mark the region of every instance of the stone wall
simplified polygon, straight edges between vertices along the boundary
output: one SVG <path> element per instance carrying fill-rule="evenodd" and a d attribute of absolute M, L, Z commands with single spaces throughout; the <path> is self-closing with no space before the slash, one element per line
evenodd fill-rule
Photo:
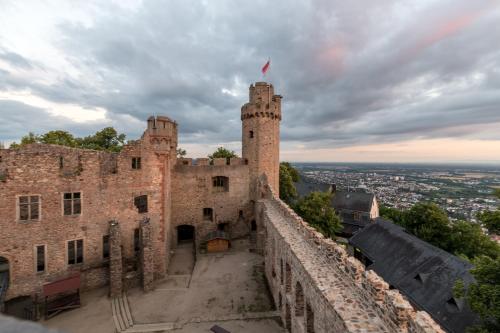
<path fill-rule="evenodd" d="M 10 284 L 7 294 L 7 299 L 40 292 L 42 285 L 77 271 L 82 274 L 82 290 L 107 284 L 109 280 L 109 259 L 103 257 L 103 236 L 109 235 L 109 221 L 114 220 L 120 223 L 123 260 L 138 258 L 134 248 L 134 230 L 140 228 L 140 221 L 147 217 L 151 222 L 151 239 L 153 254 L 155 279 L 165 276 L 168 258 L 171 205 L 170 181 L 172 164 L 170 159 L 175 158 L 176 140 L 176 125 L 163 117 L 158 117 L 155 123 L 148 120 L 148 128 L 141 139 L 128 145 L 119 153 L 113 153 L 41 144 L 28 145 L 19 149 L 0 149 L 0 168 L 6 175 L 0 184 L 0 256 L 9 260 Z M 39 219 L 30 221 L 19 221 L 18 196 L 37 195 L 40 201 Z M 63 195 L 71 192 L 79 192 L 81 196 L 81 214 L 63 215 Z M 83 263 L 68 265 L 68 241 L 83 239 Z M 46 268 L 44 272 L 36 273 L 35 251 L 36 245 L 45 245 L 45 255 Z M 134 203 L 134 197 L 147 194 L 147 212 L 140 213 Z M 141 168 L 137 169 L 132 168 L 132 158 L 141 158 Z M 173 133 L 175 138 L 167 137 Z"/>
<path fill-rule="evenodd" d="M 173 195 L 172 200 L 172 243 L 175 244 L 177 239 L 177 227 L 181 225 L 190 225 L 195 227 L 195 239 L 197 246 L 209 232 L 217 230 L 218 224 L 227 223 L 226 229 L 232 238 L 236 238 L 247 235 L 250 230 L 250 222 L 253 218 L 253 206 L 250 200 L 248 168 L 240 159 L 231 159 L 229 166 L 224 159 L 215 161 L 217 165 L 209 165 L 205 163 L 205 159 L 201 159 L 201 164 L 193 164 L 191 159 L 179 159 L 173 171 L 172 188 Z M 227 177 L 229 183 L 227 191 L 218 191 L 213 185 L 213 177 Z M 203 217 L 203 208 L 210 208 L 214 211 L 211 220 Z"/>
<path fill-rule="evenodd" d="M 263 239 L 265 262 L 265 272 L 274 299 L 286 328 L 292 332 L 391 332 L 440 333 L 444 332 L 431 318 L 427 313 L 415 310 L 405 298 L 396 290 L 390 290 L 388 284 L 373 271 L 367 271 L 357 259 L 348 255 L 344 248 L 317 232 L 305 222 L 283 202 L 276 197 L 268 185 L 256 205 L 256 214 L 260 235 Z"/>

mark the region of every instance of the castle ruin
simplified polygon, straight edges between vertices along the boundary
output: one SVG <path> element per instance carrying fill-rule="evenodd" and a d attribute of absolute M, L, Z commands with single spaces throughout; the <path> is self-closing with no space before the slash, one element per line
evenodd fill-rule
<path fill-rule="evenodd" d="M 403 332 L 426 333 L 443 332 L 427 313 L 415 310 L 407 300 L 372 271 L 366 270 L 363 265 L 332 240 L 325 238 L 306 223 L 279 199 L 279 153 L 281 110 L 281 96 L 275 95 L 273 86 L 263 81 L 250 86 L 249 102 L 241 108 L 242 134 L 242 158 L 207 160 L 176 157 L 178 127 L 176 122 L 166 117 L 149 117 L 145 132 L 139 140 L 128 143 L 120 153 L 86 150 L 53 145 L 33 144 L 17 149 L 0 149 L 0 262 L 8 273 L 8 288 L 3 298 L 7 300 L 26 295 L 33 297 L 40 294 L 43 285 L 76 273 L 80 274 L 83 290 L 109 285 L 111 297 L 119 295 L 130 286 L 140 284 L 145 291 L 154 289 L 155 283 L 166 276 L 171 251 L 179 241 L 192 240 L 198 250 L 206 235 L 217 230 L 226 232 L 232 239 L 255 234 L 254 250 L 263 255 L 267 282 L 285 328 L 291 332 Z"/>

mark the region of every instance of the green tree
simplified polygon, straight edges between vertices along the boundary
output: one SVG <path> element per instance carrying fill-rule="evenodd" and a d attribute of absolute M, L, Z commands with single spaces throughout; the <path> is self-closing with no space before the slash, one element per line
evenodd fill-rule
<path fill-rule="evenodd" d="M 186 150 L 185 150 L 181 148 L 177 148 L 176 153 L 178 158 L 183 158 L 187 154 Z"/>
<path fill-rule="evenodd" d="M 472 310 L 480 315 L 482 322 L 479 327 L 470 328 L 467 332 L 486 332 L 491 333 L 496 332 L 500 332 L 500 258 L 493 259 L 486 256 L 481 256 L 474 260 L 475 267 L 471 270 L 471 274 L 477 280 L 466 288 L 461 280 L 457 282 L 454 289 L 454 293 L 456 297 L 465 297 Z"/>
<path fill-rule="evenodd" d="M 500 199 L 500 188 L 496 188 L 494 191 L 494 195 L 498 198 Z"/>
<path fill-rule="evenodd" d="M 15 142 L 13 142 L 10 146 L 11 149 L 17 149 L 25 145 L 29 144 L 36 143 L 40 142 L 40 136 L 39 136 L 32 132 L 29 132 L 29 133 L 21 138 L 21 142 L 19 144 Z"/>
<path fill-rule="evenodd" d="M 464 221 L 458 221 L 452 224 L 450 236 L 450 247 L 448 250 L 458 256 L 464 256 L 470 259 L 481 256 L 487 256 L 493 258 L 497 258 L 500 254 L 500 246 L 494 241 L 489 238 L 482 230 L 480 225 Z"/>
<path fill-rule="evenodd" d="M 336 215 L 334 210 L 331 206 L 332 193 L 324 192 L 315 191 L 317 192 L 312 192 L 303 198 L 299 199 L 294 206 L 294 209 L 298 215 L 300 215 L 303 219 L 320 232 L 327 237 L 333 238 L 336 232 L 339 232 L 342 228 L 340 218 Z"/>
<path fill-rule="evenodd" d="M 280 199 L 290 205 L 297 197 L 297 192 L 294 184 L 293 177 L 288 166 L 284 162 L 280 163 L 279 176 L 279 183 Z M 293 167 L 289 166 L 294 170 L 297 171 Z"/>
<path fill-rule="evenodd" d="M 238 157 L 236 153 L 223 147 L 218 147 L 215 152 L 209 155 L 208 156 L 208 157 L 212 163 L 215 158 L 226 158 L 226 159 L 228 162 L 230 158 L 233 158 Z"/>
<path fill-rule="evenodd" d="M 402 211 L 391 207 L 388 207 L 384 205 L 380 205 L 379 209 L 379 213 L 381 217 L 391 220 L 396 224 L 403 226 L 404 226 L 404 222 L 405 212 Z"/>
<path fill-rule="evenodd" d="M 404 214 L 402 225 L 404 226 L 406 230 L 419 238 L 445 250 L 449 251 L 450 247 L 450 242 L 451 228 L 447 214 L 439 207 L 435 204 L 431 203 L 418 203 L 405 213 Z"/>
<path fill-rule="evenodd" d="M 96 150 L 105 150 L 115 152 L 119 152 L 123 147 L 126 138 L 125 134 L 118 134 L 116 130 L 112 127 L 107 127 L 97 132 L 93 135 L 80 139 L 76 139 L 77 145 L 81 148 L 91 149 Z"/>
<path fill-rule="evenodd" d="M 486 211 L 478 215 L 478 219 L 483 226 L 491 233 L 498 234 L 500 234 L 500 210 L 495 210 L 497 211 Z"/>
<path fill-rule="evenodd" d="M 76 146 L 76 142 L 75 139 L 73 135 L 66 131 L 60 130 L 53 130 L 55 131 L 50 131 L 44 134 L 39 137 L 39 142 L 47 144 L 53 144 L 74 147 Z"/>
<path fill-rule="evenodd" d="M 292 166 L 289 162 L 281 162 L 280 164 L 280 168 L 282 166 L 286 168 L 292 179 L 292 181 L 296 183 L 297 182 L 300 180 L 300 176 L 298 170 Z"/>

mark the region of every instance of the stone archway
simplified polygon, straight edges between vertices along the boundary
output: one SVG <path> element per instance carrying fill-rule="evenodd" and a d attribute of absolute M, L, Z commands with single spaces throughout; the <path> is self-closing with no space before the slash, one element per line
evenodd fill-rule
<path fill-rule="evenodd" d="M 195 227 L 191 225 L 181 225 L 177 226 L 177 244 L 189 242 L 194 242 L 195 236 Z"/>

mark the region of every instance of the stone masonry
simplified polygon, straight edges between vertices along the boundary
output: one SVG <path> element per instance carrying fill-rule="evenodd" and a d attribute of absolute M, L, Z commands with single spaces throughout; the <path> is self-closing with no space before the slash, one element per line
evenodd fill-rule
<path fill-rule="evenodd" d="M 279 199 L 279 135 L 281 116 L 281 96 L 274 94 L 274 87 L 263 81 L 250 86 L 249 101 L 241 109 L 242 131 L 242 158 L 216 159 L 210 163 L 208 159 L 176 158 L 177 140 L 177 123 L 166 117 L 149 117 L 145 132 L 139 140 L 129 142 L 120 153 L 114 153 L 40 144 L 27 145 L 19 149 L 0 149 L 0 259 L 8 261 L 9 283 L 6 299 L 40 294 L 43 284 L 80 272 L 83 290 L 110 284 L 111 297 L 118 296 L 129 287 L 130 281 L 140 281 L 145 292 L 154 289 L 155 281 L 165 278 L 172 248 L 180 241 L 193 241 L 194 247 L 199 251 L 207 234 L 216 230 L 225 230 L 232 239 L 256 234 L 256 250 L 264 256 L 265 272 L 272 295 L 286 329 L 291 332 L 392 332 L 433 333 L 443 332 L 427 313 L 415 310 L 397 290 L 390 290 L 388 284 L 372 271 L 367 271 L 359 261 L 349 256 L 343 248 L 314 230 Z"/>

